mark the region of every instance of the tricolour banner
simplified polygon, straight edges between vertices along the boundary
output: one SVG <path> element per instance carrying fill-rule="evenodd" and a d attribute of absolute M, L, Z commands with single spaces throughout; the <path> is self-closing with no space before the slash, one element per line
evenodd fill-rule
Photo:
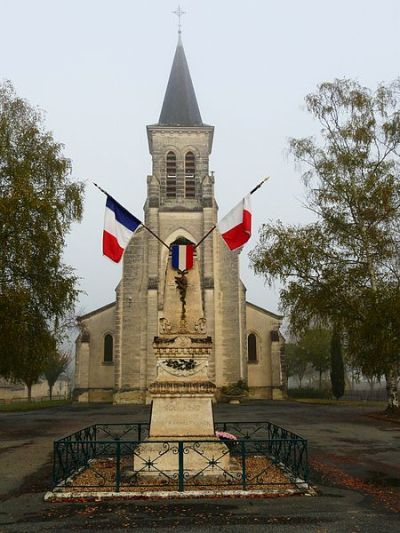
<path fill-rule="evenodd" d="M 251 235 L 251 225 L 252 217 L 251 210 L 250 193 L 243 200 L 232 209 L 217 225 L 219 231 L 226 244 L 230 250 L 235 250 L 243 246 L 249 239 Z"/>
<path fill-rule="evenodd" d="M 172 251 L 172 267 L 180 271 L 189 270 L 193 267 L 194 245 L 191 244 L 187 245 L 171 245 Z"/>
<path fill-rule="evenodd" d="M 129 241 L 133 234 L 142 223 L 133 215 L 117 202 L 114 198 L 107 196 L 105 214 L 103 237 L 103 254 L 115 262 L 119 262 Z"/>

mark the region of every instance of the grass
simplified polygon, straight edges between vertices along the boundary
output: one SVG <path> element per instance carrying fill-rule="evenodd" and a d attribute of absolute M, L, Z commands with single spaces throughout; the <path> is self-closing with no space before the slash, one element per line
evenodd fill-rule
<path fill-rule="evenodd" d="M 0 412 L 10 412 L 29 411 L 33 410 L 51 408 L 69 404 L 72 403 L 72 400 L 45 400 L 41 401 L 31 401 L 33 402 L 25 401 L 20 401 L 0 404 Z"/>
<path fill-rule="evenodd" d="M 321 405 L 345 406 L 352 407 L 370 407 L 385 408 L 388 402 L 382 401 L 376 401 L 354 400 L 343 400 L 327 399 L 305 398 L 290 398 L 294 401 L 302 403 Z"/>

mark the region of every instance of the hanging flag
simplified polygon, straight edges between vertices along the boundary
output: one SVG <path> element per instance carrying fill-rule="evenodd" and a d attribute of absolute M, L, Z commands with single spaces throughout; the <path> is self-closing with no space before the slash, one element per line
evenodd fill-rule
<path fill-rule="evenodd" d="M 235 250 L 243 246 L 249 239 L 251 235 L 251 221 L 252 217 L 251 210 L 250 194 L 246 195 L 242 201 L 236 206 L 217 224 L 217 227 L 230 250 Z"/>
<path fill-rule="evenodd" d="M 103 254 L 115 262 L 119 262 L 128 243 L 131 237 L 136 230 L 142 223 L 115 200 L 111 197 L 107 195 L 105 214 L 103 237 Z"/>
<path fill-rule="evenodd" d="M 189 270 L 193 267 L 194 245 L 191 244 L 187 245 L 171 245 L 172 251 L 172 267 L 180 271 Z"/>

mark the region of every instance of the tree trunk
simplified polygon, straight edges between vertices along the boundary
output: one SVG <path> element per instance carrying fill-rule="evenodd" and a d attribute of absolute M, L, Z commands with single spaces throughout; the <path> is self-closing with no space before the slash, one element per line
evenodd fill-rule
<path fill-rule="evenodd" d="M 28 400 L 30 403 L 32 399 L 32 384 L 27 384 Z"/>
<path fill-rule="evenodd" d="M 345 388 L 344 371 L 344 366 L 342 354 L 341 336 L 337 328 L 334 327 L 332 334 L 330 349 L 331 366 L 331 370 L 330 374 L 331 382 L 332 393 L 336 400 L 343 396 Z"/>
<path fill-rule="evenodd" d="M 302 386 L 302 377 L 301 379 L 298 375 L 299 383 L 299 387 L 301 390 Z"/>
<path fill-rule="evenodd" d="M 375 381 L 374 383 L 374 378 L 367 378 L 367 379 L 369 386 L 370 392 L 372 393 L 374 389 Z"/>
<path fill-rule="evenodd" d="M 52 400 L 52 397 L 53 385 L 49 385 L 49 399 Z"/>
<path fill-rule="evenodd" d="M 387 396 L 388 405 L 387 406 L 387 411 L 391 411 L 399 409 L 399 398 L 398 394 L 397 385 L 398 374 L 395 369 L 391 369 L 385 373 L 386 384 Z"/>
<path fill-rule="evenodd" d="M 322 370 L 320 367 L 319 372 L 319 391 L 321 391 L 322 387 Z"/>

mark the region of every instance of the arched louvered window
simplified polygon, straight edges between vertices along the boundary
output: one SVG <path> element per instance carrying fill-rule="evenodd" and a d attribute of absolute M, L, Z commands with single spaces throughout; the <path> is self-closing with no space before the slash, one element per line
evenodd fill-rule
<path fill-rule="evenodd" d="M 166 198 L 176 198 L 176 183 L 177 173 L 176 156 L 174 152 L 170 151 L 167 155 L 166 162 Z"/>
<path fill-rule="evenodd" d="M 113 361 L 113 336 L 110 334 L 106 334 L 104 337 L 104 354 L 103 359 L 104 363 L 112 363 Z"/>
<path fill-rule="evenodd" d="M 248 335 L 248 362 L 251 363 L 256 363 L 257 361 L 257 339 L 255 334 L 253 333 L 252 333 Z"/>
<path fill-rule="evenodd" d="M 195 155 L 190 151 L 185 154 L 185 198 L 195 198 Z"/>

